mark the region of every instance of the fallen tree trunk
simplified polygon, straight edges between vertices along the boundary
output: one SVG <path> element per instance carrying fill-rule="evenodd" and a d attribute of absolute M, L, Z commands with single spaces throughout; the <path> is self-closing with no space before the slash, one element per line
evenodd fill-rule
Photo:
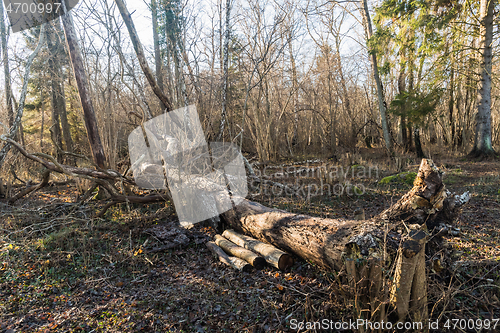
<path fill-rule="evenodd" d="M 355 290 L 380 290 L 370 294 L 369 299 L 361 300 L 360 311 L 368 307 L 374 316 L 374 311 L 383 317 L 385 311 L 369 308 L 381 300 L 386 301 L 386 284 L 379 286 L 381 270 L 389 262 L 396 263 L 394 269 L 400 273 L 395 278 L 391 302 L 397 308 L 400 320 L 409 312 L 420 318 L 425 317 L 421 306 L 427 295 L 421 286 L 425 284 L 425 248 L 428 229 L 440 228 L 452 223 L 460 211 L 460 207 L 468 201 L 468 192 L 461 196 L 451 195 L 442 182 L 442 174 L 431 160 L 423 159 L 412 189 L 395 204 L 370 220 L 361 221 L 338 219 L 325 219 L 296 214 L 266 207 L 258 203 L 244 200 L 233 209 L 222 215 L 224 222 L 232 228 L 256 238 L 325 268 L 339 270 L 345 267 Z M 394 292 L 399 286 L 405 286 L 404 292 Z M 407 265 L 413 269 L 408 275 L 405 270 Z M 399 259 L 395 260 L 400 251 Z"/>
<path fill-rule="evenodd" d="M 231 228 L 244 233 L 264 242 L 271 244 L 321 266 L 339 270 L 344 266 L 344 257 L 350 244 L 357 244 L 361 256 L 373 256 L 382 249 L 384 242 L 393 249 L 397 251 L 402 235 L 396 231 L 404 225 L 425 225 L 430 229 L 442 225 L 451 223 L 458 214 L 461 206 L 469 200 L 467 194 L 460 196 L 452 195 L 446 190 L 441 178 L 442 174 L 430 160 L 424 159 L 414 183 L 414 187 L 395 204 L 371 219 L 362 221 L 338 219 L 326 219 L 291 213 L 277 209 L 269 208 L 258 203 L 247 200 L 243 200 L 232 210 L 222 214 L 224 220 Z"/>

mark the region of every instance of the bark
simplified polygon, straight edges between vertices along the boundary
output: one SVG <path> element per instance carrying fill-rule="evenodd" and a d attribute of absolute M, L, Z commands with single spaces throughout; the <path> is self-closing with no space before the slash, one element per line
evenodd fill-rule
<path fill-rule="evenodd" d="M 455 93 L 455 84 L 454 80 L 455 74 L 454 68 L 452 67 L 450 75 L 450 94 L 448 102 L 448 119 L 450 127 L 450 144 L 453 146 L 457 145 L 456 144 L 455 128 L 454 115 Z"/>
<path fill-rule="evenodd" d="M 239 258 L 235 257 L 231 257 L 226 254 L 222 249 L 212 242 L 207 242 L 206 245 L 213 254 L 217 257 L 219 261 L 231 267 L 244 272 L 247 272 L 251 270 L 252 266 L 245 261 Z"/>
<path fill-rule="evenodd" d="M 480 7 L 480 25 L 481 43 L 480 47 L 482 51 L 481 78 L 479 82 L 478 105 L 478 110 L 476 116 L 476 129 L 474 146 L 469 156 L 476 157 L 495 154 L 492 145 L 491 120 L 491 91 L 492 83 L 491 79 L 492 67 L 492 58 L 493 24 L 495 0 L 481 0 Z"/>
<path fill-rule="evenodd" d="M 414 128 L 414 132 L 415 146 L 418 159 L 419 158 L 424 158 L 425 156 L 423 152 L 420 137 L 420 128 L 416 127 Z"/>
<path fill-rule="evenodd" d="M 165 111 L 169 111 L 173 110 L 173 106 L 169 99 L 163 92 L 158 85 L 150 68 L 147 62 L 145 55 L 144 50 L 140 41 L 134 24 L 132 20 L 131 15 L 125 5 L 123 0 L 114 0 L 126 25 L 133 45 L 135 51 L 141 67 L 147 79 L 155 94 L 166 107 Z"/>
<path fill-rule="evenodd" d="M 392 145 L 387 117 L 387 110 L 386 103 L 384 97 L 383 88 L 378 69 L 377 59 L 377 55 L 374 51 L 369 49 L 369 54 L 371 55 L 371 59 L 373 74 L 376 83 L 378 103 L 379 103 L 379 109 L 385 144 L 386 148 L 390 154 L 392 152 Z M 363 16 L 363 20 L 367 41 L 371 38 L 373 33 L 372 28 L 369 10 L 367 0 L 363 0 L 362 8 L 360 10 Z M 359 6 L 361 7 L 361 3 Z"/>
<path fill-rule="evenodd" d="M 409 150 L 408 142 L 408 138 L 406 122 L 406 108 L 407 107 L 403 106 L 402 113 L 400 117 L 400 124 L 401 142 L 406 152 Z M 406 83 L 405 66 L 401 63 L 401 67 L 398 80 L 398 90 L 399 94 L 403 94 L 406 90 Z"/>
<path fill-rule="evenodd" d="M 220 247 L 227 253 L 244 260 L 250 264 L 257 269 L 262 269 L 266 265 L 266 261 L 263 257 L 259 256 L 253 252 L 237 245 L 223 237 L 219 235 L 215 235 L 215 243 Z"/>
<path fill-rule="evenodd" d="M 67 44 L 71 59 L 74 75 L 77 82 L 78 89 L 81 103 L 84 114 L 84 119 L 86 127 L 88 139 L 95 164 L 101 168 L 105 168 L 106 164 L 106 159 L 100 137 L 98 127 L 91 95 L 90 87 L 84 66 L 80 48 L 73 22 L 71 12 L 67 11 L 65 7 L 65 3 L 63 0 L 62 4 L 65 14 L 61 16 L 64 28 Z"/>
<path fill-rule="evenodd" d="M 22 88 L 16 115 L 13 124 L 10 128 L 9 133 L 2 135 L 2 139 L 12 140 L 16 137 L 18 129 L 20 128 L 27 93 L 29 77 L 31 66 L 35 57 L 39 52 L 43 45 L 45 40 L 45 28 L 46 24 L 42 24 L 40 30 L 40 35 L 38 43 L 34 51 L 31 53 L 26 62 Z M 0 170 L 11 147 L 11 144 L 8 140 L 0 151 Z"/>

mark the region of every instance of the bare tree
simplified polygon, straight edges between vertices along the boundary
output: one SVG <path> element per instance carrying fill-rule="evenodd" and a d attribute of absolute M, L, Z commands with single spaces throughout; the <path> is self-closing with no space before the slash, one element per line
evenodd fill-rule
<path fill-rule="evenodd" d="M 228 78 L 229 74 L 228 71 L 229 55 L 230 29 L 230 17 L 231 13 L 232 1 L 230 0 L 226 0 L 225 29 L 224 41 L 223 54 L 223 72 L 222 99 L 221 106 L 222 104 L 221 115 L 221 119 L 219 132 L 219 136 L 218 140 L 221 140 L 224 134 L 225 125 L 226 121 L 227 113 L 228 84 Z"/>
<path fill-rule="evenodd" d="M 135 26 L 133 22 L 130 14 L 127 9 L 123 0 L 115 0 L 116 3 L 122 17 L 126 25 L 135 51 L 142 69 L 146 77 L 154 92 L 160 100 L 165 106 L 167 111 L 173 110 L 173 106 L 171 102 L 158 85 L 150 68 L 147 62 L 143 48 L 138 36 Z"/>

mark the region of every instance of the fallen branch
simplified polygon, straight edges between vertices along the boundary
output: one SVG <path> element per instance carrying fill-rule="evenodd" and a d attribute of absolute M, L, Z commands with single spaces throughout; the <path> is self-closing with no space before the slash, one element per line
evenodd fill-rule
<path fill-rule="evenodd" d="M 116 171 L 112 170 L 97 170 L 86 168 L 82 168 L 60 164 L 54 157 L 46 154 L 38 153 L 28 153 L 20 144 L 13 140 L 4 136 L 0 136 L 1 140 L 5 141 L 14 147 L 24 156 L 44 166 L 50 172 L 65 174 L 72 177 L 77 177 L 91 180 L 106 190 L 110 196 L 109 200 L 97 215 L 97 217 L 102 217 L 110 207 L 119 203 L 136 203 L 143 204 L 167 201 L 171 199 L 170 193 L 160 194 L 156 194 L 142 197 L 126 195 L 121 194 L 114 184 L 115 182 L 126 183 L 129 185 L 136 185 L 132 179 L 125 177 Z M 89 197 L 91 192 L 87 191 L 84 197 L 86 201 Z M 25 195 L 41 188 L 37 187 L 30 191 L 26 191 Z M 23 196 L 20 196 L 24 192 L 20 192 L 16 199 L 17 200 Z M 76 157 L 80 157 L 80 155 L 73 155 Z"/>
<path fill-rule="evenodd" d="M 48 185 L 50 177 L 50 170 L 45 170 L 42 176 L 42 180 L 38 185 L 30 186 L 29 185 L 23 190 L 22 190 L 14 196 L 10 198 L 9 197 L 8 203 L 11 204 L 15 203 L 16 201 L 32 192 L 37 191 L 44 187 Z"/>
<path fill-rule="evenodd" d="M 89 176 L 89 177 L 108 180 L 113 180 L 118 178 L 122 178 L 121 174 L 116 171 L 112 170 L 97 170 L 86 168 L 82 168 L 59 164 L 59 163 L 56 164 L 48 161 L 36 155 L 42 155 L 39 153 L 31 154 L 26 151 L 20 144 L 13 140 L 4 136 L 0 136 L 0 140 L 4 141 L 8 143 L 17 149 L 21 154 L 27 158 L 39 163 L 49 170 L 53 171 L 57 173 L 65 173 L 65 171 L 73 175 Z M 130 184 L 134 185 L 136 183 L 132 180 L 124 177 L 124 181 Z M 50 156 L 50 155 L 43 154 L 43 157 Z"/>

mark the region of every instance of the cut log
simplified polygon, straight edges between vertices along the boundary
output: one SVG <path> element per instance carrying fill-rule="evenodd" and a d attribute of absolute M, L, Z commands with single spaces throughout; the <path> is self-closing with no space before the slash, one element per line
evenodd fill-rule
<path fill-rule="evenodd" d="M 228 256 L 222 249 L 213 242 L 207 242 L 206 245 L 218 260 L 227 265 L 240 271 L 247 272 L 251 270 L 252 266 L 248 263 L 240 258 Z"/>
<path fill-rule="evenodd" d="M 266 261 L 263 257 L 259 256 L 253 252 L 237 245 L 225 238 L 220 235 L 215 235 L 215 243 L 220 247 L 227 253 L 244 260 L 249 263 L 258 270 L 262 269 L 266 265 Z"/>
<path fill-rule="evenodd" d="M 247 236 L 239 234 L 232 230 L 225 230 L 222 236 L 239 246 L 251 251 L 256 252 L 262 255 L 267 263 L 281 270 L 285 270 L 293 265 L 293 258 L 288 254 L 269 244 L 263 243 L 257 240 Z"/>

